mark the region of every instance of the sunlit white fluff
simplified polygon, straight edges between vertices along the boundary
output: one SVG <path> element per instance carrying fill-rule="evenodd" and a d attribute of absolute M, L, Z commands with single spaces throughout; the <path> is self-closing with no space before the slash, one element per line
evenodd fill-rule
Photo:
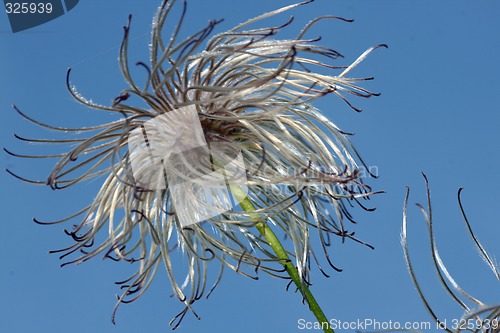
<path fill-rule="evenodd" d="M 225 213 L 185 227 L 179 223 L 178 215 L 164 178 L 153 189 L 142 187 L 133 173 L 127 143 L 130 133 L 158 115 L 195 106 L 207 144 L 234 143 L 240 148 L 247 171 L 248 196 L 262 220 L 283 237 L 303 279 L 308 282 L 311 260 L 327 275 L 319 263 L 324 260 L 335 269 L 327 249 L 335 236 L 360 242 L 345 225 L 346 220 L 353 221 L 349 206 L 367 198 L 374 193 L 363 181 L 360 169 L 364 165 L 345 133 L 313 106 L 315 99 L 331 94 L 341 98 L 351 108 L 359 112 L 348 99 L 349 95 L 367 98 L 376 95 L 357 84 L 373 78 L 349 78 L 350 71 L 378 46 L 372 47 L 348 65 L 336 62 L 341 55 L 333 49 L 318 45 L 319 38 L 307 37 L 308 30 L 320 20 L 334 19 L 348 21 L 334 16 L 315 18 L 301 30 L 295 39 L 279 39 L 277 34 L 292 24 L 293 18 L 273 27 L 252 27 L 261 20 L 301 6 L 311 1 L 284 7 L 249 20 L 230 30 L 210 36 L 219 21 L 212 21 L 203 29 L 183 40 L 179 37 L 185 14 L 185 3 L 176 28 L 168 40 L 163 39 L 163 26 L 176 1 L 163 1 L 153 21 L 149 63 L 138 63 L 148 74 L 147 82 L 139 84 L 132 79 L 129 68 L 128 49 L 130 20 L 120 49 L 119 66 L 130 88 L 119 93 L 111 106 L 98 105 L 80 95 L 68 79 L 68 86 L 74 98 L 91 108 L 115 113 L 117 117 L 113 122 L 91 127 L 69 129 L 42 124 L 16 109 L 26 119 L 44 127 L 76 135 L 67 139 L 26 141 L 65 144 L 68 150 L 56 156 L 59 160 L 45 183 L 55 189 L 63 189 L 99 176 L 103 183 L 94 200 L 74 216 L 55 222 L 37 222 L 52 224 L 79 218 L 81 222 L 67 233 L 76 243 L 57 252 L 70 263 L 81 263 L 97 255 L 133 262 L 138 266 L 137 272 L 121 284 L 123 292 L 117 303 L 133 301 L 142 295 L 150 284 L 160 264 L 165 265 L 175 297 L 186 306 L 171 322 L 175 329 L 195 301 L 208 294 L 219 283 L 224 267 L 255 279 L 260 271 L 283 278 L 288 278 L 265 240 L 254 227 L 257 222 L 237 206 Z M 138 98 L 146 103 L 146 108 L 128 103 Z M 220 266 L 213 276 L 213 287 L 207 281 L 215 266 Z M 319 244 L 310 244 L 311 233 L 317 233 Z"/>

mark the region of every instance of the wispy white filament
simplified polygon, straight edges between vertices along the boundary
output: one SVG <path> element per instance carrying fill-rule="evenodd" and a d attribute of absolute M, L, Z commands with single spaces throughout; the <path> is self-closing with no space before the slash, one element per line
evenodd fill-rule
<path fill-rule="evenodd" d="M 70 263 L 81 263 L 99 254 L 112 259 L 134 262 L 138 267 L 137 273 L 121 283 L 123 292 L 117 303 L 134 301 L 145 292 L 161 263 L 165 266 L 175 295 L 186 307 L 172 322 L 175 328 L 195 301 L 210 293 L 219 282 L 225 267 L 256 280 L 260 271 L 287 279 L 282 267 L 265 240 L 254 227 L 257 221 L 235 204 L 218 215 L 190 211 L 194 202 L 205 200 L 205 208 L 226 203 L 225 199 L 213 193 L 205 195 L 195 183 L 177 182 L 188 174 L 210 175 L 209 170 L 218 170 L 224 162 L 211 160 L 202 171 L 189 162 L 190 155 L 179 155 L 167 165 L 160 163 L 157 172 L 152 172 L 144 150 L 152 147 L 148 144 L 127 146 L 130 141 L 143 136 L 148 123 L 155 119 L 167 119 L 176 112 L 191 110 L 196 116 L 202 136 L 192 140 L 213 149 L 220 147 L 237 147 L 246 172 L 240 185 L 247 189 L 249 199 L 256 208 L 255 212 L 291 245 L 289 252 L 303 279 L 309 283 L 312 260 L 326 276 L 321 260 L 336 269 L 327 250 L 335 236 L 360 242 L 347 224 L 354 221 L 350 212 L 352 203 L 360 204 L 375 192 L 363 182 L 359 169 L 364 164 L 345 133 L 311 104 L 317 99 L 330 94 L 340 97 L 351 108 L 359 111 L 348 100 L 347 96 L 368 97 L 377 95 L 357 84 L 373 78 L 347 78 L 347 74 L 378 46 L 369 49 L 350 65 L 333 65 L 341 56 L 336 50 L 317 45 L 319 39 L 306 37 L 308 31 L 318 20 L 338 18 L 330 16 L 315 19 L 299 32 L 297 39 L 278 39 L 279 31 L 291 25 L 292 19 L 276 27 L 250 28 L 261 20 L 298 7 L 311 1 L 285 7 L 254 18 L 228 31 L 210 36 L 219 21 L 214 21 L 188 38 L 180 40 L 184 11 L 169 39 L 163 40 L 163 26 L 176 1 L 164 1 L 153 21 L 149 64 L 138 63 L 148 74 L 147 84 L 135 84 L 130 75 L 128 53 L 129 23 L 120 49 L 119 66 L 130 88 L 119 93 L 111 106 L 98 105 L 80 95 L 68 80 L 68 89 L 75 99 L 91 108 L 116 113 L 117 119 L 113 122 L 92 127 L 71 129 L 51 126 L 38 122 L 16 109 L 24 118 L 41 126 L 66 133 L 80 133 L 84 136 L 59 140 L 39 139 L 26 141 L 63 144 L 68 150 L 58 156 L 31 156 L 59 158 L 46 183 L 54 189 L 63 189 L 104 174 L 106 178 L 94 200 L 78 214 L 54 223 L 80 217 L 82 222 L 66 233 L 75 241 L 73 245 L 58 252 Z M 170 157 L 176 129 L 170 122 L 169 135 L 153 143 Z M 209 274 L 219 264 L 213 286 L 208 284 Z M 146 108 L 136 107 L 130 102 L 137 98 L 147 104 Z M 184 268 L 172 258 L 184 254 Z M 181 223 L 179 215 L 185 219 L 196 218 L 198 223 Z M 309 242 L 313 233 L 319 238 L 319 245 Z"/>

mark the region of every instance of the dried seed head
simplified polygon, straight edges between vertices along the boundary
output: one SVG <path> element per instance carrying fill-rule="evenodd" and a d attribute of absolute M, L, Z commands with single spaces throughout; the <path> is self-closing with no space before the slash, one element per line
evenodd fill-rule
<path fill-rule="evenodd" d="M 472 295 L 466 292 L 455 280 L 449 272 L 440 255 L 438 249 L 434 235 L 433 219 L 429 181 L 424 173 L 424 177 L 427 193 L 427 207 L 417 204 L 421 210 L 427 224 L 431 248 L 433 265 L 438 276 L 439 281 L 444 290 L 452 300 L 456 303 L 463 313 L 460 320 L 456 323 L 446 326 L 446 322 L 440 318 L 439 313 L 430 303 L 429 299 L 424 294 L 418 281 L 410 258 L 407 234 L 407 210 L 409 195 L 409 189 L 408 187 L 404 205 L 403 218 L 403 226 L 401 236 L 401 241 L 408 270 L 419 295 L 427 310 L 442 330 L 452 333 L 465 332 L 500 332 L 500 305 L 487 305 Z M 497 264 L 484 249 L 472 229 L 462 204 L 461 197 L 462 187 L 458 192 L 458 203 L 469 234 L 480 256 L 491 270 L 498 281 L 500 281 L 500 271 Z"/>
<path fill-rule="evenodd" d="M 360 168 L 365 166 L 345 133 L 313 106 L 314 99 L 331 94 L 338 96 L 354 110 L 359 111 L 348 101 L 347 96 L 371 97 L 377 95 L 357 85 L 372 78 L 349 78 L 347 74 L 371 52 L 384 44 L 370 48 L 347 67 L 333 64 L 341 55 L 335 50 L 318 45 L 319 39 L 306 39 L 307 31 L 320 20 L 341 18 L 326 16 L 313 20 L 300 31 L 295 39 L 276 39 L 275 35 L 292 24 L 292 19 L 279 26 L 263 28 L 250 28 L 260 21 L 310 2 L 295 4 L 258 16 L 228 31 L 209 36 L 220 21 L 212 21 L 203 29 L 183 40 L 179 39 L 186 3 L 175 30 L 166 42 L 161 30 L 176 1 L 164 1 L 153 21 L 149 64 L 136 63 L 148 72 L 148 81 L 140 87 L 131 78 L 128 56 L 130 20 L 125 27 L 119 57 L 119 65 L 129 88 L 119 93 L 111 106 L 98 105 L 82 97 L 67 78 L 68 89 L 75 99 L 93 109 L 109 111 L 118 115 L 115 121 L 97 126 L 73 129 L 56 127 L 40 123 L 16 109 L 21 116 L 41 126 L 58 131 L 84 133 L 85 137 L 60 140 L 26 140 L 36 142 L 66 144 L 70 150 L 54 157 L 59 159 L 46 183 L 54 189 L 63 189 L 100 176 L 105 179 L 93 202 L 76 214 L 56 222 L 36 222 L 50 224 L 80 217 L 80 224 L 66 232 L 76 243 L 59 251 L 62 258 L 76 257 L 66 263 L 80 263 L 100 254 L 110 259 L 137 262 L 138 270 L 131 278 L 119 283 L 123 291 L 117 304 L 131 302 L 141 296 L 150 284 L 160 264 L 165 266 L 175 295 L 186 307 L 171 323 L 175 328 L 195 301 L 212 292 L 207 283 L 209 267 L 221 265 L 214 287 L 220 280 L 224 267 L 255 279 L 259 271 L 286 278 L 282 267 L 266 242 L 254 227 L 257 222 L 266 223 L 291 242 L 290 253 L 304 281 L 308 282 L 311 257 L 326 276 L 310 241 L 311 232 L 317 233 L 325 259 L 336 270 L 327 251 L 332 235 L 361 242 L 345 226 L 344 219 L 353 220 L 347 207 L 375 193 L 363 182 Z M 241 188 L 256 208 L 255 212 L 243 212 L 226 185 Z M 138 97 L 149 106 L 143 109 L 126 103 Z M 173 258 L 182 256 L 185 267 Z M 257 221 L 250 214 L 259 214 L 262 218 Z"/>

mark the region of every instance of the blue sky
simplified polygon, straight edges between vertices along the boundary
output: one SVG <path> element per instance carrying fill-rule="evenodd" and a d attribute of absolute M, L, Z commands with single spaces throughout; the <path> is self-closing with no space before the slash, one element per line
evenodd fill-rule
<path fill-rule="evenodd" d="M 500 66 L 498 62 L 500 21 L 498 17 L 500 5 L 497 1 L 318 1 L 294 11 L 296 30 L 313 17 L 329 14 L 356 19 L 353 23 L 321 22 L 311 34 L 322 36 L 322 43 L 344 53 L 346 65 L 370 46 L 385 42 L 390 48 L 377 50 L 354 71 L 353 75 L 377 77 L 366 87 L 382 93 L 380 97 L 353 101 L 364 112 L 356 113 L 330 96 L 315 105 L 344 130 L 356 133 L 353 142 L 368 164 L 378 167 L 380 178 L 369 182 L 373 187 L 387 191 L 372 201 L 379 208 L 372 214 L 358 214 L 357 236 L 375 246 L 374 252 L 350 241 L 331 250 L 336 265 L 345 270 L 327 279 L 317 272 L 313 276 L 313 291 L 328 317 L 348 321 L 372 319 L 382 322 L 431 321 L 413 287 L 405 267 L 399 240 L 405 185 L 412 186 L 410 214 L 410 244 L 418 275 L 432 303 L 448 322 L 462 314 L 438 287 L 431 265 L 424 221 L 413 203 L 425 201 L 422 170 L 429 176 L 433 198 L 437 239 L 443 259 L 456 279 L 467 291 L 490 303 L 500 302 L 498 283 L 476 255 L 459 213 L 456 197 L 458 187 L 464 187 L 463 200 L 474 228 L 488 251 L 500 253 L 497 241 L 500 225 L 496 209 L 500 196 L 495 188 L 500 185 L 498 143 L 500 139 L 500 114 L 498 104 Z M 58 257 L 47 252 L 69 245 L 62 226 L 45 227 L 32 223 L 33 216 L 48 219 L 66 216 L 90 200 L 98 184 L 91 183 L 64 192 L 22 183 L 2 171 L 0 175 L 2 196 L 2 231 L 0 237 L 3 264 L 0 273 L 0 332 L 167 332 L 169 319 L 181 309 L 181 304 L 169 297 L 170 287 L 164 273 L 159 274 L 149 291 L 139 301 L 120 307 L 115 327 L 110 320 L 118 288 L 112 283 L 126 277 L 132 272 L 129 265 L 97 259 L 80 265 L 60 268 Z M 29 137 L 45 137 L 49 134 L 26 123 L 10 107 L 14 103 L 31 116 L 54 124 L 73 126 L 110 120 L 109 116 L 82 107 L 72 100 L 65 88 L 65 69 L 73 67 L 73 82 L 84 95 L 107 105 L 125 86 L 117 66 L 117 53 L 128 14 L 132 14 L 132 61 L 146 60 L 151 18 L 159 1 L 85 0 L 67 14 L 42 26 L 15 34 L 11 33 L 4 10 L 0 14 L 0 74 L 1 146 L 22 153 L 33 152 L 37 148 L 15 141 L 13 133 Z M 221 284 L 209 299 L 198 302 L 195 308 L 202 318 L 199 322 L 189 313 L 178 331 L 257 332 L 302 332 L 297 325 L 298 319 L 315 320 L 296 294 L 285 291 L 286 282 L 263 275 L 257 282 L 227 271 Z M 189 0 L 186 33 L 202 27 L 212 18 L 224 18 L 217 31 L 229 28 L 253 16 L 289 3 L 282 0 L 269 1 Z M 39 179 L 46 179 L 51 163 L 22 160 L 1 154 L 2 166 Z M 269 22 L 280 23 L 290 17 L 288 13 Z"/>

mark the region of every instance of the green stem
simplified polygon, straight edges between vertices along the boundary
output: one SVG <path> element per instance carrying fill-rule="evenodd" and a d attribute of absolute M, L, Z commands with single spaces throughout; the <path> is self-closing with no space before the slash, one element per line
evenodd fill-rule
<path fill-rule="evenodd" d="M 334 333 L 334 331 L 331 327 L 328 320 L 308 287 L 302 280 L 297 269 L 293 264 L 283 246 L 271 228 L 265 222 L 257 222 L 256 227 L 260 233 L 266 240 L 271 247 L 293 281 L 307 302 L 310 310 L 315 316 L 323 329 L 325 333 Z M 256 210 L 254 205 L 248 198 L 243 190 L 238 186 L 231 186 L 231 191 L 240 204 L 240 205 L 245 212 L 253 212 Z M 251 213 L 249 217 L 253 220 L 261 220 L 261 215 L 257 213 Z"/>

